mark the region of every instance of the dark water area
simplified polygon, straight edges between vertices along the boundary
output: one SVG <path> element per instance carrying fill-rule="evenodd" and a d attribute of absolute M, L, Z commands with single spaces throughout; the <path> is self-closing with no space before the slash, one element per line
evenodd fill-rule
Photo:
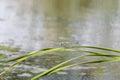
<path fill-rule="evenodd" d="M 9 57 L 10 58 L 25 54 L 31 51 L 49 47 L 61 47 L 79 45 L 85 45 L 100 46 L 113 48 L 120 49 L 120 0 L 28 0 L 30 1 L 24 0 L 0 0 L 0 45 L 3 45 L 16 48 L 20 50 L 16 52 L 1 50 L 0 51 L 1 52 L 6 53 Z M 120 78 L 120 66 L 119 68 L 120 63 L 118 62 L 114 62 L 116 63 L 105 63 L 94 65 L 82 65 L 67 69 L 64 70 L 52 75 L 48 75 L 41 78 L 38 80 L 119 80 Z M 31 57 L 20 64 L 16 66 L 9 72 L 3 76 L 2 76 L 0 80 L 30 80 L 31 77 L 39 73 L 44 71 L 53 66 L 74 56 L 81 55 L 80 53 L 73 53 L 60 52 L 56 52 L 52 53 L 46 54 L 42 56 Z M 91 58 L 86 58 L 75 61 L 76 62 L 87 60 L 91 60 Z M 62 42 L 67 43 L 65 44 L 61 44 Z M 7 67 L 10 64 L 6 64 Z"/>

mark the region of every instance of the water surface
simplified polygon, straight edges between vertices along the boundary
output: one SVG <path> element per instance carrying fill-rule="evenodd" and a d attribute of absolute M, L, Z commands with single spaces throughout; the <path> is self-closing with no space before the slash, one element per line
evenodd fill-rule
<path fill-rule="evenodd" d="M 20 52 L 15 52 L 15 53 L 3 51 L 4 52 L 9 55 L 13 55 L 18 56 L 27 52 L 28 52 L 39 49 L 49 47 L 57 47 L 75 45 L 90 45 L 108 47 L 120 49 L 120 42 L 119 44 L 120 39 L 120 25 L 120 5 L 120 0 L 65 0 L 28 0 L 30 1 L 22 0 L 0 0 L 0 45 L 5 45 L 7 46 L 20 48 Z M 94 65 L 80 66 L 75 67 L 74 69 L 70 68 L 69 70 L 65 70 L 62 72 L 52 75 L 41 78 L 38 80 L 119 80 L 120 72 L 119 62 L 115 62 L 117 63 L 110 63 Z M 68 53 L 64 54 L 64 55 L 60 53 L 50 53 L 52 54 L 44 55 L 41 57 L 34 57 L 15 67 L 10 73 L 5 75 L 6 76 L 0 79 L 3 80 L 28 80 L 34 75 L 46 70 L 54 65 L 74 56 L 79 55 L 72 53 L 68 54 Z M 67 44 L 61 46 L 61 42 L 67 42 Z M 82 60 L 91 60 L 91 58 L 86 58 Z M 50 62 L 47 61 L 52 61 Z"/>

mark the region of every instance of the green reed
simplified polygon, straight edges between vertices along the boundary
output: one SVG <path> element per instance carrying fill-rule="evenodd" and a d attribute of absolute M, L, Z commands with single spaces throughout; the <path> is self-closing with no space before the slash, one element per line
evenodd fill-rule
<path fill-rule="evenodd" d="M 2 72 L 1 71 L 0 75 L 2 75 L 7 72 L 11 70 L 15 65 L 17 65 L 28 58 L 33 57 L 31 56 L 36 56 L 40 55 L 39 56 L 52 52 L 60 51 L 75 52 L 81 52 L 88 53 L 80 56 L 74 57 L 58 64 L 47 70 L 42 73 L 39 74 L 31 78 L 30 80 L 35 80 L 39 78 L 48 74 L 52 74 L 59 71 L 64 69 L 67 68 L 75 66 L 82 64 L 88 64 L 108 62 L 120 61 L 120 55 L 116 54 L 109 54 L 111 52 L 120 53 L 120 50 L 118 50 L 110 48 L 101 47 L 93 46 L 70 46 L 72 47 L 68 47 L 52 48 L 46 48 L 30 52 L 30 53 L 11 59 L 2 61 L 0 61 L 1 64 L 5 64 L 11 62 L 13 62 L 13 64 L 12 64 L 8 67 Z M 83 57 L 90 57 L 92 56 L 103 57 L 107 57 L 107 59 L 95 60 L 87 62 L 80 62 L 82 63 L 77 62 L 73 64 L 63 66 L 65 65 L 63 64 L 66 64 L 72 61 L 79 59 Z M 108 53 L 102 52 L 103 51 L 105 51 L 110 52 Z M 90 50 L 86 50 L 87 47 Z M 78 49 L 82 49 L 83 50 L 78 50 Z M 95 51 L 93 50 L 94 48 L 95 50 Z M 99 51 L 96 51 L 97 50 Z"/>

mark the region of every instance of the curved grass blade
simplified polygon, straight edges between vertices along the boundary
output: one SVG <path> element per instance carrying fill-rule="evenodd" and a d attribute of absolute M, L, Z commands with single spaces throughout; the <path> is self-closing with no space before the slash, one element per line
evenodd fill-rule
<path fill-rule="evenodd" d="M 26 59 L 26 57 L 22 58 L 17 61 L 8 67 L 2 72 L 1 71 L 0 76 L 9 71 L 16 65 L 18 64 Z"/>
<path fill-rule="evenodd" d="M 15 58 L 4 61 L 0 61 L 4 63 L 15 61 L 25 57 L 30 57 L 30 56 L 34 56 L 38 54 L 41 54 L 41 53 L 47 53 L 47 52 L 57 51 L 58 50 L 59 51 L 59 50 L 62 50 L 62 49 L 65 50 L 65 49 L 62 48 L 44 48 L 44 49 L 36 50 L 36 51 L 33 51 L 27 54 Z M 67 50 L 67 49 L 66 50 Z"/>
<path fill-rule="evenodd" d="M 99 56 L 112 57 L 118 57 L 118 55 L 111 55 L 99 52 L 90 51 L 78 50 L 72 50 L 70 51 L 84 52 L 91 53 L 86 55 L 76 57 L 68 60 L 57 65 L 51 68 L 44 72 L 33 77 L 31 80 L 34 80 L 40 77 L 47 75 L 47 74 L 56 72 L 62 69 L 74 66 L 79 65 L 79 64 L 75 64 L 62 67 L 61 66 L 67 63 L 77 59 L 84 56 Z M 96 63 L 109 62 L 114 60 L 109 59 L 111 60 L 101 60 L 93 61 L 89 62 L 81 63 L 80 64 L 85 64 Z M 60 67 L 61 67 L 61 68 L 60 69 Z"/>
<path fill-rule="evenodd" d="M 43 49 L 31 52 L 30 53 L 16 58 L 5 61 L 6 62 L 7 62 L 16 61 L 15 63 L 13 64 L 4 71 L 0 74 L 2 74 L 8 71 L 14 67 L 16 65 L 23 61 L 29 57 L 33 55 L 35 56 L 37 54 L 42 54 L 54 51 L 64 51 L 62 50 L 67 51 L 77 51 L 78 52 L 77 50 L 68 49 L 62 48 L 47 48 Z M 89 51 L 79 50 L 80 53 L 81 52 L 94 53 L 95 54 L 96 53 L 97 55 L 97 52 Z M 17 61 L 16 60 L 17 60 L 19 61 Z"/>
<path fill-rule="evenodd" d="M 2 63 L 6 63 L 15 61 L 25 57 L 30 56 L 30 54 L 25 54 L 27 55 L 24 55 L 14 58 L 8 60 L 0 61 Z M 34 51 L 29 53 L 34 53 L 34 54 L 40 51 Z"/>
<path fill-rule="evenodd" d="M 102 52 L 98 52 L 85 50 L 73 50 L 71 51 L 78 52 L 82 52 L 91 53 L 86 55 L 89 56 L 98 56 L 99 58 L 99 56 L 112 58 L 116 58 L 120 57 L 120 55 L 114 54 L 110 54 Z"/>
<path fill-rule="evenodd" d="M 74 46 L 70 47 L 64 48 L 64 50 L 67 49 L 72 48 L 70 49 L 75 48 L 90 48 L 103 50 L 115 52 L 119 52 L 120 54 L 120 50 L 116 50 L 111 48 L 107 48 L 94 46 Z M 9 62 L 17 60 L 24 57 L 33 55 L 38 52 L 40 51 L 44 51 L 52 49 L 56 49 L 54 48 L 47 48 L 43 49 L 36 51 L 31 52 L 28 54 L 21 56 L 20 56 L 16 58 L 11 59 L 6 61 L 0 61 L 3 62 Z M 94 52 L 86 51 L 87 52 L 93 53 Z M 108 56 L 107 54 L 106 56 Z M 112 54 L 111 56 L 113 56 Z M 62 48 L 61 47 L 61 49 L 62 49 Z M 81 50 L 81 52 L 82 52 L 82 51 Z M 83 52 L 84 52 L 84 51 L 83 50 Z M 104 54 L 104 56 L 105 56 L 105 55 Z"/>
<path fill-rule="evenodd" d="M 95 46 L 72 46 L 70 47 L 66 47 L 69 48 L 89 48 L 102 50 L 114 52 L 116 52 L 120 53 L 120 50 L 118 50 L 110 48 L 101 47 Z"/>
<path fill-rule="evenodd" d="M 40 77 L 44 76 L 48 74 L 61 66 L 67 63 L 77 59 L 83 57 L 87 55 L 81 55 L 83 56 L 78 56 L 71 59 L 65 61 L 53 67 L 42 73 L 37 75 L 32 78 L 31 79 L 31 80 L 35 80 Z"/>
<path fill-rule="evenodd" d="M 90 56 L 98 56 L 109 57 L 113 58 L 118 57 L 120 57 L 120 55 L 113 54 L 109 54 L 97 52 L 98 53 L 94 53 L 87 55 Z"/>
<path fill-rule="evenodd" d="M 111 57 L 111 59 L 106 59 L 108 60 L 104 59 L 106 60 L 98 60 L 87 62 L 80 63 L 76 64 L 66 65 L 68 66 L 61 67 L 55 70 L 50 72 L 50 74 L 57 72 L 59 72 L 59 71 L 64 69 L 67 68 L 75 66 L 82 64 L 88 64 L 97 63 L 110 62 L 120 61 L 120 55 L 113 55 L 109 54 L 111 55 L 104 53 L 96 52 L 88 51 L 88 52 L 92 53 L 87 55 L 88 56 L 98 56 Z"/>
<path fill-rule="evenodd" d="M 103 50 L 115 52 L 120 52 L 120 50 L 116 50 L 111 48 L 107 48 L 94 46 L 74 46 L 70 47 L 67 48 L 90 48 Z M 31 52 L 28 54 L 21 56 L 20 56 L 16 58 L 11 59 L 6 61 L 0 61 L 3 62 L 8 62 L 15 61 L 21 58 L 25 58 L 24 57 L 33 55 L 38 52 L 40 51 L 44 51 L 52 49 L 56 49 L 54 48 L 47 48 L 43 49 L 36 51 Z M 0 46 L 1 49 L 7 49 L 9 47 L 4 46 Z M 64 49 L 65 49 L 65 48 L 64 47 Z M 89 50 L 89 52 L 90 52 L 90 51 Z M 108 55 L 107 54 L 107 56 L 108 56 Z"/>
<path fill-rule="evenodd" d="M 108 59 L 109 60 L 104 59 L 106 60 L 99 60 L 93 61 L 82 63 L 83 64 L 88 64 L 97 63 L 110 62 L 114 60 Z"/>
<path fill-rule="evenodd" d="M 54 70 L 49 73 L 50 74 L 52 74 L 58 72 L 67 68 L 73 67 L 79 65 L 83 63 L 77 63 L 79 64 L 75 63 L 77 64 L 73 64 L 61 67 Z"/>
<path fill-rule="evenodd" d="M 65 66 L 58 68 L 50 72 L 50 74 L 52 74 L 58 72 L 67 68 L 73 67 L 76 66 L 83 64 L 89 64 L 98 63 L 109 62 L 113 62 L 115 60 L 95 60 L 97 61 L 92 61 L 88 62 L 78 63 Z"/>
<path fill-rule="evenodd" d="M 31 80 L 36 80 L 37 78 L 47 75 L 47 74 L 53 74 L 53 73 L 59 72 L 60 70 L 63 70 L 67 68 L 73 67 L 78 65 L 81 65 L 81 64 L 93 64 L 94 63 L 112 62 L 113 60 L 96 60 L 97 61 L 83 62 L 83 63 L 76 63 L 76 64 L 71 64 L 71 65 L 63 66 L 63 67 L 61 67 L 60 66 L 56 68 L 54 68 L 55 67 L 51 68 L 52 70 L 45 74 L 46 71 L 45 72 L 43 72 L 44 74 L 39 74 L 39 76 L 38 75 L 34 77 Z M 62 62 L 63 64 L 64 62 Z M 77 58 L 77 57 L 74 57 Z M 73 59 L 73 58 L 72 59 Z M 68 60 L 67 60 L 68 61 Z M 66 61 L 65 62 L 66 62 Z M 53 68 L 54 68 L 54 69 Z M 50 70 L 50 69 L 49 69 Z M 41 76 L 40 76 L 41 75 Z"/>
<path fill-rule="evenodd" d="M 1 63 L 5 63 L 15 61 L 22 58 L 29 56 L 33 56 L 31 55 L 35 56 L 37 54 L 42 52 L 42 51 L 46 53 L 48 53 L 44 51 L 46 51 L 50 52 L 57 51 L 66 51 L 79 52 L 85 52 L 89 53 L 98 54 L 103 54 L 99 52 L 90 51 L 84 50 L 76 50 L 65 48 L 46 48 L 44 49 L 33 51 L 29 53 L 15 58 L 4 61 L 0 61 Z M 91 55 L 92 55 L 93 54 L 91 54 Z"/>
<path fill-rule="evenodd" d="M 45 51 L 53 49 L 54 48 L 44 48 L 46 49 L 42 49 L 30 52 L 30 53 L 24 55 L 11 59 L 4 61 L 0 61 L 5 63 L 15 61 L 25 57 L 33 55 L 39 53 L 43 51 Z"/>
<path fill-rule="evenodd" d="M 42 49 L 37 51 L 30 52 L 29 54 L 22 56 L 7 61 L 7 62 L 10 62 L 10 61 L 16 61 L 16 62 L 11 65 L 2 72 L 0 73 L 1 76 L 3 74 L 6 73 L 7 71 L 10 71 L 15 65 L 19 64 L 19 63 L 32 56 L 34 56 L 39 54 L 40 55 L 44 54 L 49 52 L 53 52 L 53 51 L 65 51 L 66 50 L 67 51 L 67 50 L 70 50 L 71 51 L 70 49 L 65 49 L 65 48 L 49 48 L 49 49 L 47 48 L 46 49 Z M 17 61 L 16 60 L 17 60 Z"/>
<path fill-rule="evenodd" d="M 4 73 L 10 70 L 11 69 L 16 65 L 23 61 L 26 59 L 32 56 L 40 55 L 45 53 L 48 53 L 48 52 L 53 52 L 53 51 L 76 51 L 76 50 L 72 50 L 72 48 L 93 48 L 93 49 L 100 49 L 100 50 L 112 51 L 112 52 L 120 52 L 119 50 L 110 49 L 111 48 L 95 47 L 95 46 L 74 46 L 74 47 L 69 47 L 69 48 L 46 48 L 41 50 L 38 50 L 38 51 L 33 51 L 33 52 L 31 52 L 28 54 L 12 59 L 5 62 L 11 62 L 11 61 L 16 61 L 15 63 L 11 65 L 8 69 L 3 72 Z M 38 76 L 34 77 L 31 80 L 34 80 L 34 78 L 38 78 L 39 76 L 42 76 L 45 75 L 50 72 L 49 71 L 43 74 L 38 75 Z M 89 53 L 96 53 L 91 51 L 80 51 L 80 52 L 89 52 Z M 57 68 L 59 68 L 60 66 L 64 64 L 59 65 L 58 67 L 55 68 L 50 70 L 51 71 Z M 70 61 L 67 61 L 70 62 Z M 100 54 L 99 55 L 100 56 Z M 71 48 L 71 49 L 70 49 Z M 94 55 L 95 56 L 95 55 Z M 105 55 L 104 55 L 105 56 Z M 108 56 L 108 55 L 107 55 Z M 17 60 L 17 61 L 16 60 Z M 66 62 L 67 63 L 67 62 Z M 95 63 L 95 62 L 94 62 Z"/>

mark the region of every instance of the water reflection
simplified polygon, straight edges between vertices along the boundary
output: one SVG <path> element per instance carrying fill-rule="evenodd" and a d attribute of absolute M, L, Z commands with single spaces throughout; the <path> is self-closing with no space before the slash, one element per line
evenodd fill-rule
<path fill-rule="evenodd" d="M 119 27 L 120 21 L 120 14 L 119 16 L 120 10 L 120 0 L 68 0 L 70 1 L 64 0 L 29 0 L 31 1 L 22 0 L 16 1 L 18 0 L 0 0 L 0 29 L 1 27 L 0 36 L 0 43 L 1 45 L 5 45 L 13 47 L 19 47 L 22 51 L 27 52 L 41 48 L 50 47 L 56 47 L 74 45 L 93 45 L 109 47 L 120 48 L 119 44 L 120 38 L 119 39 L 120 31 L 119 33 L 120 25 Z M 47 80 L 51 79 L 52 80 L 56 79 L 61 80 L 114 80 L 119 80 L 119 72 L 120 67 L 114 67 L 114 65 L 118 66 L 119 64 L 118 63 L 114 64 L 107 64 L 95 66 L 98 68 L 99 67 L 106 67 L 108 68 L 102 69 L 104 74 L 99 75 L 95 76 L 95 77 L 90 74 L 95 72 L 94 71 L 94 70 L 89 69 L 90 73 L 85 71 L 81 71 L 88 74 L 84 75 L 80 75 L 78 76 L 76 75 L 81 72 L 77 71 L 79 72 L 73 71 L 67 71 L 69 75 L 62 75 L 54 74 L 56 75 L 46 77 L 39 80 Z M 31 63 L 37 67 L 34 67 L 38 69 L 42 67 L 48 68 L 51 67 L 56 64 L 73 56 L 77 56 L 72 53 L 71 54 L 71 55 L 66 53 L 65 55 L 56 55 L 56 53 L 52 53 L 52 54 L 42 56 L 41 60 L 42 59 L 45 59 L 46 63 L 41 62 L 39 60 L 40 57 L 36 58 L 28 59 L 23 65 L 23 66 L 28 65 L 32 66 Z M 19 76 L 18 76 L 17 73 L 13 74 L 15 78 L 11 78 L 11 80 L 15 79 L 17 80 L 23 80 L 23 78 L 22 77 L 18 79 Z M 25 75 L 29 73 L 30 73 L 31 76 L 40 72 L 30 72 L 26 73 Z M 64 41 L 69 43 L 65 45 L 63 45 L 59 44 Z M 48 60 L 45 58 L 49 58 L 46 56 L 52 56 Z M 47 63 L 50 59 L 53 63 Z M 28 71 L 32 70 L 31 66 Z M 29 68 L 27 67 L 24 69 L 26 70 Z M 100 69 L 95 70 L 99 72 Z M 43 64 L 39 66 L 39 63 Z M 24 80 L 26 80 L 30 77 L 25 77 L 28 78 Z M 115 74 L 116 71 L 118 74 Z M 56 60 L 56 58 L 58 59 L 60 60 Z M 22 53 L 24 52 L 19 52 Z"/>

